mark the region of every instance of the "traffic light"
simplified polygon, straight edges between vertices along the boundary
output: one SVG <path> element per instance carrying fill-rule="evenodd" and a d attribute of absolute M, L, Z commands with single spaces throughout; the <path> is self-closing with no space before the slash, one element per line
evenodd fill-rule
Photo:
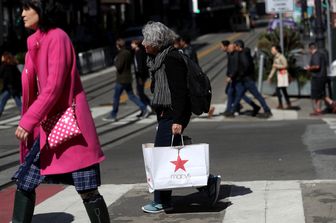
<path fill-rule="evenodd" d="M 200 11 L 198 7 L 198 0 L 192 0 L 192 9 L 193 13 L 197 13 L 196 14 L 200 13 Z"/>

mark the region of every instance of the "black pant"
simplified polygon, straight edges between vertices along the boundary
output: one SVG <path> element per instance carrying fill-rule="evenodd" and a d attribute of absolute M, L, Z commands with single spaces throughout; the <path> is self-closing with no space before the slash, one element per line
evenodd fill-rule
<path fill-rule="evenodd" d="M 160 120 L 159 119 L 157 131 L 156 133 L 155 144 L 155 146 L 161 147 L 159 146 L 169 146 L 171 145 L 172 135 L 172 128 L 173 120 L 169 118 L 164 118 Z M 156 203 L 165 204 L 169 204 L 171 201 L 172 190 L 155 190 L 154 193 L 154 200 Z M 174 146 L 178 145 L 181 145 L 181 139 L 180 135 L 175 135 L 173 144 Z"/>
<path fill-rule="evenodd" d="M 138 96 L 142 102 L 143 103 L 147 106 L 148 105 L 150 105 L 150 100 L 146 94 L 145 95 L 144 89 L 147 78 L 137 77 L 136 78 L 136 84 L 137 92 Z"/>
<path fill-rule="evenodd" d="M 287 87 L 278 87 L 276 88 L 276 92 L 278 99 L 280 107 L 281 106 L 283 105 L 282 101 L 282 97 L 281 90 L 285 98 L 287 105 L 290 105 L 290 101 L 287 91 Z"/>

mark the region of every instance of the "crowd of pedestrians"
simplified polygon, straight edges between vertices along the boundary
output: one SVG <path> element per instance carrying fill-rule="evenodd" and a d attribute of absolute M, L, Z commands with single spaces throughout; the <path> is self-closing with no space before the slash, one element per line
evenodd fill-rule
<path fill-rule="evenodd" d="M 10 53 L 3 53 L 0 74 L 4 81 L 0 104 L 0 116 L 9 97 L 14 97 L 17 106 L 23 113 L 15 134 L 20 141 L 20 167 L 13 177 L 17 185 L 15 196 L 13 218 L 12 222 L 31 222 L 36 199 L 35 190 L 42 182 L 72 184 L 82 199 L 91 222 L 110 222 L 109 215 L 104 199 L 97 190 L 100 185 L 100 164 L 105 158 L 101 148 L 95 126 L 76 66 L 76 55 L 69 37 L 58 26 L 57 19 L 53 17 L 58 14 L 57 4 L 53 1 L 46 1 L 43 5 L 40 0 L 24 0 L 22 15 L 25 27 L 34 31 L 27 41 L 28 52 L 26 56 L 22 79 L 22 91 L 20 76 L 15 59 Z M 160 22 L 149 22 L 143 28 L 143 41 L 133 40 L 131 44 L 133 55 L 126 47 L 125 40 L 119 38 L 116 42 L 118 53 L 115 58 L 116 80 L 112 112 L 102 120 L 109 121 L 117 121 L 121 92 L 126 91 L 129 99 L 136 104 L 140 111 L 137 118 L 147 118 L 152 111 L 157 116 L 157 128 L 154 143 L 156 147 L 171 146 L 173 135 L 181 135 L 187 127 L 192 115 L 187 82 L 187 66 L 180 53 L 184 53 L 198 65 L 197 54 L 188 36 L 177 37 L 176 33 Z M 221 50 L 227 54 L 226 86 L 222 89 L 227 95 L 226 109 L 222 114 L 228 118 L 233 118 L 242 111 L 241 99 L 252 107 L 251 116 L 269 119 L 273 113 L 256 86 L 254 79 L 255 66 L 251 51 L 241 39 L 233 42 L 226 40 L 221 41 Z M 336 112 L 336 102 L 325 95 L 326 73 L 326 57 L 317 49 L 316 44 L 310 43 L 309 48 L 311 55 L 310 65 L 304 68 L 311 74 L 311 96 L 313 103 L 313 115 L 320 115 L 322 110 L 323 99 L 333 112 Z M 39 125 L 69 107 L 74 109 L 76 121 L 81 128 L 81 135 L 61 145 L 55 150 L 49 149 L 48 132 Z M 278 109 L 283 109 L 282 93 L 288 109 L 292 106 L 287 91 L 289 81 L 288 64 L 278 45 L 273 45 L 271 51 L 274 57 L 271 71 L 268 76 L 270 83 L 275 73 L 277 81 L 276 94 L 278 98 Z M 147 213 L 158 213 L 172 209 L 172 190 L 155 190 L 154 200 L 143 206 L 142 210 Z M 207 185 L 197 190 L 208 192 L 210 202 L 213 206 L 218 200 L 221 176 L 210 174 Z M 151 99 L 145 93 L 146 81 L 151 78 Z M 135 74 L 137 97 L 133 92 L 132 85 L 133 81 L 132 66 Z M 179 145 L 181 137 L 175 137 L 173 145 Z M 246 96 L 247 91 L 252 95 L 253 99 Z M 213 113 L 213 108 L 209 108 L 209 114 Z M 262 107 L 264 113 L 259 113 Z"/>

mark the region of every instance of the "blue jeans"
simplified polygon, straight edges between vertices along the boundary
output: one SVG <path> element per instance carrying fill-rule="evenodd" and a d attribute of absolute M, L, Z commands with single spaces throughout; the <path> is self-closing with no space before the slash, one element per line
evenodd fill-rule
<path fill-rule="evenodd" d="M 264 112 L 270 112 L 270 109 L 265 100 L 260 93 L 257 88 L 256 85 L 253 80 L 249 79 L 247 79 L 247 80 L 243 82 L 246 89 L 247 90 L 255 97 L 263 108 Z"/>
<path fill-rule="evenodd" d="M 240 81 L 236 83 L 236 88 L 235 86 L 236 92 L 236 97 L 233 104 L 231 111 L 232 112 L 233 112 L 238 108 L 240 101 L 243 97 L 245 95 L 246 91 L 248 91 L 258 100 L 260 104 L 263 108 L 265 112 L 270 112 L 270 109 L 267 104 L 265 100 L 259 92 L 253 80 L 249 79 L 245 79 L 244 81 Z"/>
<path fill-rule="evenodd" d="M 169 118 L 166 118 L 159 120 L 155 140 L 155 146 L 170 146 L 171 144 L 172 136 L 172 132 L 171 127 L 172 129 L 173 120 Z M 154 193 L 154 202 L 162 204 L 167 204 L 168 206 L 171 202 L 172 190 L 155 190 Z M 180 135 L 174 137 L 174 140 L 173 145 L 180 145 L 181 143 L 181 139 Z"/>
<path fill-rule="evenodd" d="M 233 104 L 237 95 L 236 94 L 236 83 L 234 82 L 232 82 L 228 84 L 227 89 L 227 95 L 228 99 L 227 104 L 226 111 L 231 111 L 233 106 Z M 248 104 L 252 106 L 252 104 L 254 104 L 252 100 L 244 94 L 243 93 L 242 99 Z M 236 111 L 238 111 L 237 110 L 233 110 Z M 238 105 L 237 108 L 238 109 Z"/>
<path fill-rule="evenodd" d="M 7 90 L 5 91 L 1 94 L 0 109 L 0 117 L 3 112 L 6 104 L 10 97 L 13 97 L 17 107 L 19 110 L 21 114 L 22 103 L 21 102 L 21 97 L 19 96 L 12 96 L 12 94 Z"/>
<path fill-rule="evenodd" d="M 128 98 L 138 106 L 141 110 L 141 111 L 145 111 L 146 107 L 146 105 L 141 102 L 140 99 L 135 96 L 133 92 L 131 83 L 129 84 L 124 84 L 116 83 L 115 88 L 114 98 L 113 105 L 113 109 L 111 113 L 111 116 L 114 117 L 117 115 L 120 101 L 120 97 L 122 93 L 125 90 L 127 92 Z"/>

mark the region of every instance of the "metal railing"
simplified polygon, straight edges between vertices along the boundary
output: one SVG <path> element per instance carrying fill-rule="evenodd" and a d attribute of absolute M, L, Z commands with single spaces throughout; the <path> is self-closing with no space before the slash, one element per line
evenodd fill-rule
<path fill-rule="evenodd" d="M 113 64 L 114 54 L 114 50 L 110 47 L 102 47 L 104 48 L 100 48 L 89 50 L 90 51 L 82 52 L 78 53 L 78 65 L 80 72 L 82 75 L 102 69 Z"/>

